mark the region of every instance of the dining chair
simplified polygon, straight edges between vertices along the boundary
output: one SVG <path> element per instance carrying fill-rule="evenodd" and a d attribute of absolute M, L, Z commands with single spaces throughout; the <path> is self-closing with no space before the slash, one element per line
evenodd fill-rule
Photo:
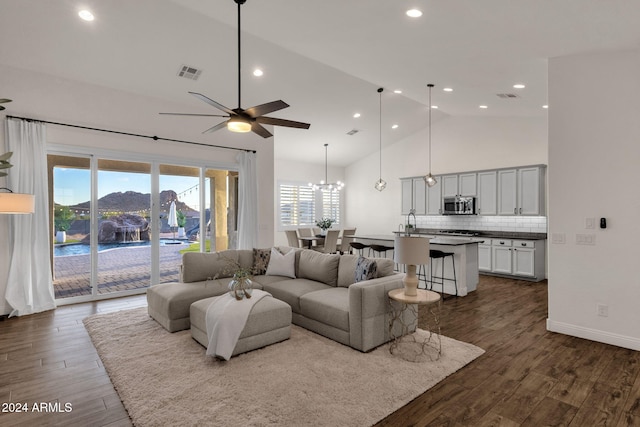
<path fill-rule="evenodd" d="M 351 252 L 351 244 L 355 239 L 356 228 L 351 228 L 349 229 L 343 229 L 340 243 L 337 246 L 337 251 L 342 254 L 346 252 Z"/>
<path fill-rule="evenodd" d="M 288 242 L 288 246 L 295 248 L 299 248 L 300 246 L 300 242 L 298 238 L 297 231 L 295 230 L 285 230 Z"/>
<path fill-rule="evenodd" d="M 313 232 L 311 228 L 298 228 L 298 233 L 300 237 L 311 237 L 313 236 Z"/>
<path fill-rule="evenodd" d="M 317 246 L 313 249 L 326 253 L 337 253 L 337 242 L 340 230 L 328 230 L 324 240 L 324 245 L 320 246 Z"/>

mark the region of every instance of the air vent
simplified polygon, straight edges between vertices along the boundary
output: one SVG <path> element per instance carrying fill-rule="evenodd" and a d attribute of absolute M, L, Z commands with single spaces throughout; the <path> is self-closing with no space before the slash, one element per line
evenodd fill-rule
<path fill-rule="evenodd" d="M 347 135 L 353 136 L 354 135 L 360 131 L 356 129 L 352 129 L 351 131 L 347 132 Z"/>
<path fill-rule="evenodd" d="M 515 94 L 511 93 L 500 93 L 496 95 L 500 98 L 507 99 L 514 98 L 518 98 L 519 96 Z"/>
<path fill-rule="evenodd" d="M 197 80 L 199 77 L 202 71 L 193 67 L 185 65 L 182 65 L 177 75 L 180 77 L 183 77 L 192 80 Z"/>

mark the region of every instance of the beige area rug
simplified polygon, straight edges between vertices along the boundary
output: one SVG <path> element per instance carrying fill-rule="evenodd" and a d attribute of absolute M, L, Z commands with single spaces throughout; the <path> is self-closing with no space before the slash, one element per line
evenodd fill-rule
<path fill-rule="evenodd" d="M 481 355 L 485 351 L 473 345 L 442 337 L 442 355 L 439 361 L 415 363 L 406 361 L 390 354 L 386 344 L 369 353 L 362 353 L 294 325 L 289 340 L 234 357 L 228 363 L 205 356 L 205 348 L 192 339 L 189 331 L 169 333 L 147 315 L 146 308 L 125 311 L 89 316 L 84 323 L 116 389 L 134 424 L 138 426 L 365 426 L 373 424 L 404 405 L 446 377 Z"/>

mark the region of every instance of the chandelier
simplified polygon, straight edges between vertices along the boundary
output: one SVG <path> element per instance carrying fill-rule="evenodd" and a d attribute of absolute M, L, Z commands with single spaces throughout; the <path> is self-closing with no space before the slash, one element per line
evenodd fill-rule
<path fill-rule="evenodd" d="M 320 183 L 316 184 L 309 183 L 309 186 L 314 190 L 319 190 L 325 192 L 334 192 L 339 191 L 343 188 L 345 184 L 339 180 L 335 183 L 329 183 L 328 180 L 327 148 L 329 145 L 325 143 L 324 145 L 325 149 L 325 179 L 320 181 Z"/>

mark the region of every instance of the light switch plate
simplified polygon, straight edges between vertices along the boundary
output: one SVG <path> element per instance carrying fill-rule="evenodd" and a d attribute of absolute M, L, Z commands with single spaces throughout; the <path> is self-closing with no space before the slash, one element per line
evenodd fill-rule
<path fill-rule="evenodd" d="M 555 244 L 565 244 L 566 240 L 566 236 L 565 233 L 552 233 L 552 243 Z"/>
<path fill-rule="evenodd" d="M 585 218 L 585 229 L 594 229 L 595 227 L 595 218 Z"/>

